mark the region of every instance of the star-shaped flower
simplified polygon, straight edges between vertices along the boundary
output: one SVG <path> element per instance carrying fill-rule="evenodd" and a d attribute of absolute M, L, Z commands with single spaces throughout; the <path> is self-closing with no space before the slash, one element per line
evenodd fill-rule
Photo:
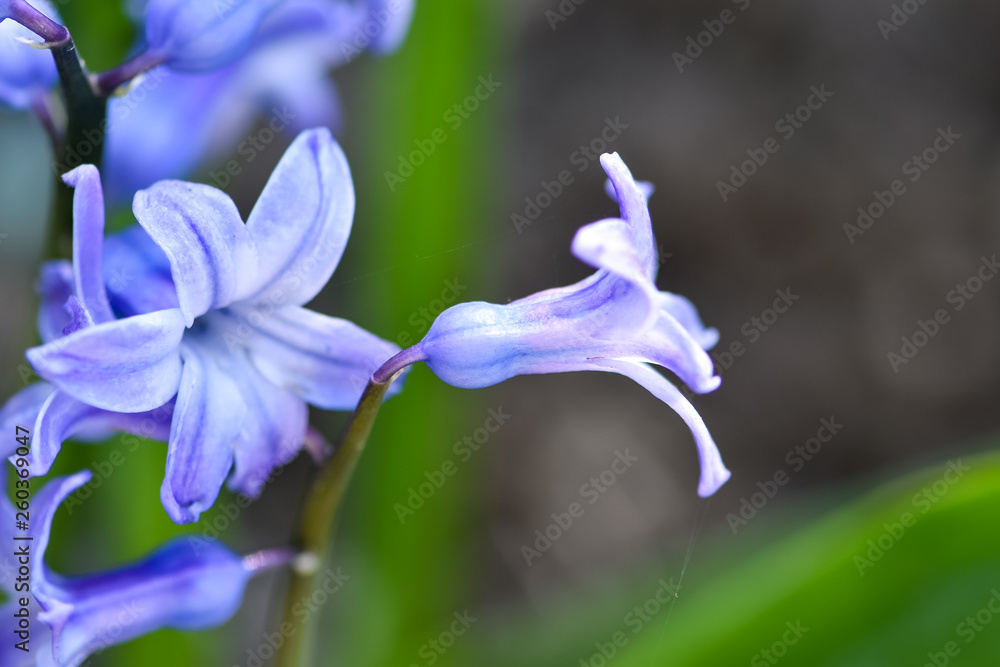
<path fill-rule="evenodd" d="M 50 264 L 43 273 L 43 302 L 38 326 L 47 343 L 26 353 L 38 374 L 56 388 L 43 402 L 32 441 L 32 474 L 46 474 L 63 441 L 74 432 L 104 427 L 143 433 L 149 411 L 173 401 L 166 474 L 160 494 L 168 514 L 178 523 L 194 522 L 213 502 L 235 463 L 230 487 L 255 497 L 274 468 L 292 459 L 307 438 L 307 403 L 326 409 L 353 409 L 372 371 L 399 349 L 345 320 L 327 317 L 301 307 L 321 291 L 339 262 L 351 229 L 355 199 L 347 160 L 326 129 L 305 131 L 294 141 L 272 175 L 245 225 L 231 199 L 213 187 L 167 180 L 136 194 L 133 210 L 140 225 L 103 241 L 104 212 L 99 173 L 92 165 L 81 166 L 65 177 L 75 189 L 74 262 Z M 31 389 L 31 394 L 14 398 L 26 404 L 38 403 L 45 389 Z M 121 290 L 107 291 L 106 284 L 131 276 Z M 56 303 L 64 303 L 69 316 L 59 314 Z"/>

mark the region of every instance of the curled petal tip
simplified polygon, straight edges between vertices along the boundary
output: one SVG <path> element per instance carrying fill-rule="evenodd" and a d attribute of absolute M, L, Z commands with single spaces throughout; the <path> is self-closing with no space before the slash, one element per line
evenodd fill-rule
<path fill-rule="evenodd" d="M 100 178 L 98 169 L 94 164 L 83 164 L 63 174 L 62 179 L 69 187 L 76 187 L 81 180 L 87 177 L 93 177 Z"/>
<path fill-rule="evenodd" d="M 718 469 L 711 471 L 708 475 L 703 475 L 699 483 L 698 490 L 698 495 L 703 498 L 709 497 L 715 494 L 717 490 L 731 478 L 731 472 L 723 466 Z"/>
<path fill-rule="evenodd" d="M 722 378 L 716 375 L 706 378 L 693 389 L 699 394 L 709 393 L 716 390 L 721 384 Z"/>

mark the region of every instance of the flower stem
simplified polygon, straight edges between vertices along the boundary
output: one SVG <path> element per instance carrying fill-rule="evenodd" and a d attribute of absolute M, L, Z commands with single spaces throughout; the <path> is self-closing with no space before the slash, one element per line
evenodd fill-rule
<path fill-rule="evenodd" d="M 350 420 L 341 435 L 335 454 L 313 483 L 300 518 L 296 545 L 308 558 L 299 558 L 298 566 L 294 568 L 286 600 L 283 627 L 288 624 L 294 627 L 298 622 L 293 610 L 313 593 L 317 569 L 330 546 L 332 530 L 338 507 L 365 446 L 386 393 L 392 383 L 407 366 L 421 360 L 422 355 L 407 350 L 392 358 L 373 374 Z M 305 653 L 304 637 L 308 634 L 303 629 L 290 635 L 277 656 L 276 667 L 299 667 Z"/>
<path fill-rule="evenodd" d="M 59 45 L 69 38 L 69 32 L 65 27 L 54 21 L 24 0 L 13 0 L 9 6 L 10 18 L 44 39 L 47 45 Z"/>
<path fill-rule="evenodd" d="M 72 190 L 61 181 L 62 174 L 85 162 L 100 166 L 102 156 L 106 126 L 106 100 L 96 93 L 72 39 L 67 33 L 66 39 L 60 44 L 51 48 L 60 79 L 60 86 L 64 97 L 68 121 L 65 144 L 61 153 L 56 155 L 54 166 L 57 173 L 56 200 L 49 232 L 48 252 L 50 257 L 67 256 L 72 237 Z"/>
<path fill-rule="evenodd" d="M 96 86 L 99 94 L 105 97 L 112 95 L 121 86 L 131 81 L 140 75 L 159 66 L 163 63 L 163 57 L 159 54 L 149 51 L 144 52 L 113 69 L 103 72 L 96 76 Z"/>

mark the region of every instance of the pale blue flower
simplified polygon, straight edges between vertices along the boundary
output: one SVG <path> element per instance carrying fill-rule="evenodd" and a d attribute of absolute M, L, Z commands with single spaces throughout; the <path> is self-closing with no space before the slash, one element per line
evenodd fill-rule
<path fill-rule="evenodd" d="M 47 341 L 26 354 L 40 376 L 57 389 L 45 398 L 37 418 L 31 455 L 33 474 L 45 474 L 67 436 L 101 427 L 143 433 L 149 412 L 172 402 L 166 476 L 160 493 L 164 506 L 176 523 L 192 522 L 211 505 L 234 464 L 230 487 L 255 497 L 272 471 L 295 456 L 307 438 L 307 403 L 326 409 L 353 410 L 371 373 L 399 349 L 347 321 L 327 317 L 301 307 L 322 289 L 338 264 L 351 230 L 355 196 L 346 158 L 327 130 L 320 128 L 302 133 L 285 153 L 245 224 L 232 201 L 220 191 L 203 185 L 165 180 L 135 195 L 134 212 L 140 225 L 103 242 L 103 203 L 98 171 L 87 164 L 65 177 L 75 188 L 74 263 L 50 265 L 43 274 L 43 304 L 38 327 Z M 34 389 L 15 398 L 19 404 L 37 405 L 45 390 Z M 55 304 L 62 300 L 67 310 L 61 317 Z"/>
<path fill-rule="evenodd" d="M 599 270 L 592 276 L 572 286 L 548 290 L 508 304 L 462 303 L 442 312 L 419 344 L 399 356 L 402 363 L 423 359 L 437 376 L 454 387 L 483 388 L 517 375 L 592 370 L 616 373 L 630 377 L 674 409 L 690 427 L 698 446 L 702 471 L 698 491 L 701 496 L 711 495 L 730 477 L 712 438 L 695 408 L 670 381 L 651 366 L 656 364 L 672 372 L 697 393 L 713 392 L 720 384 L 707 351 L 718 341 L 718 332 L 703 325 L 694 306 L 683 297 L 656 289 L 658 257 L 647 205 L 651 187 L 636 183 L 618 154 L 605 154 L 600 158 L 621 209 L 621 218 L 605 219 L 580 228 L 571 247 L 576 256 Z"/>

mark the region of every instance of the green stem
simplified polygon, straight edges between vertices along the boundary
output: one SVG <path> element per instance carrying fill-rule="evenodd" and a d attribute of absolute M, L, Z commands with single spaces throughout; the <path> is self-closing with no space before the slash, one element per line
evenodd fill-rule
<path fill-rule="evenodd" d="M 56 199 L 49 231 L 48 253 L 50 257 L 68 256 L 71 247 L 73 223 L 72 206 L 72 190 L 61 181 L 62 174 L 83 163 L 90 163 L 99 167 L 102 158 L 106 123 L 106 100 L 93 89 L 90 77 L 70 36 L 63 43 L 51 49 L 60 78 L 60 86 L 65 100 L 68 123 L 65 143 L 61 154 L 56 154 L 54 164 L 57 174 Z"/>
<path fill-rule="evenodd" d="M 296 546 L 309 557 L 298 562 L 309 561 L 308 565 L 294 568 L 286 600 L 283 627 L 288 624 L 294 627 L 298 622 L 293 612 L 294 608 L 311 595 L 314 589 L 317 569 L 330 547 L 331 536 L 338 507 L 363 451 L 388 388 L 407 366 L 424 358 L 417 348 L 410 348 L 393 357 L 374 374 L 366 387 L 356 408 L 341 437 L 335 454 L 313 483 L 300 518 Z M 299 667 L 306 647 L 304 640 L 308 633 L 302 628 L 290 635 L 277 656 L 276 667 Z"/>

